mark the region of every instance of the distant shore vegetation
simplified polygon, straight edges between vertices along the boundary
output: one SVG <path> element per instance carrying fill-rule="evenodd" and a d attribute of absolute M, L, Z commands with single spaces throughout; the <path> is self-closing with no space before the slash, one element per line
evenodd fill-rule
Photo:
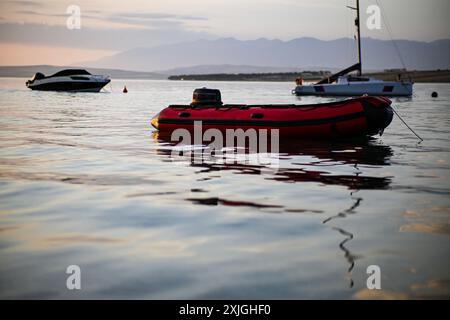
<path fill-rule="evenodd" d="M 251 81 L 284 82 L 291 82 L 298 78 L 303 78 L 304 81 L 316 81 L 332 75 L 331 71 L 304 71 L 302 72 L 263 73 L 243 73 L 229 74 L 225 73 L 211 74 L 195 74 L 173 75 L 168 77 L 169 80 L 186 81 Z M 379 72 L 366 73 L 363 75 L 374 77 L 381 80 L 388 81 L 395 81 L 399 79 L 410 79 L 415 82 L 450 83 L 450 70 L 413 71 L 401 69 L 392 69 Z"/>
<path fill-rule="evenodd" d="M 293 81 L 297 78 L 302 77 L 306 81 L 312 81 L 330 76 L 333 74 L 329 71 L 305 71 L 301 72 L 293 72 L 259 73 L 242 73 L 232 74 L 228 73 L 208 74 L 177 75 L 173 75 L 168 77 L 169 80 L 198 80 L 203 81 L 207 80 L 220 81 L 266 81 L 270 82 L 287 81 Z"/>

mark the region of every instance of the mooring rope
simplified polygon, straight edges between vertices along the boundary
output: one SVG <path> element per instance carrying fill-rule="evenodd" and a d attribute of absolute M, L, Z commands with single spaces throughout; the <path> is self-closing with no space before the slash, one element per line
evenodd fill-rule
<path fill-rule="evenodd" d="M 416 137 L 422 141 L 424 141 L 424 139 L 423 139 L 411 128 L 401 116 L 397 113 L 395 109 L 391 106 L 393 111 L 397 116 L 406 126 Z"/>

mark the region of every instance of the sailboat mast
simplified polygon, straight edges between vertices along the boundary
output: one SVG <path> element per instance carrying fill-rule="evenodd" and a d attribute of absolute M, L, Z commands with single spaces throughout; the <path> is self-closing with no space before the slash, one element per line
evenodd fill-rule
<path fill-rule="evenodd" d="M 358 50 L 358 56 L 359 66 L 358 75 L 361 76 L 362 74 L 362 64 L 361 47 L 361 43 L 360 24 L 360 7 L 359 0 L 356 0 L 356 5 L 357 17 L 355 21 L 355 23 L 357 30 Z"/>

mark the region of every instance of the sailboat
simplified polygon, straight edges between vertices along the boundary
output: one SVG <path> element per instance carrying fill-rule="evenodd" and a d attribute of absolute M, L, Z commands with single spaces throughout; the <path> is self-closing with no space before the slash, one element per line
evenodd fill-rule
<path fill-rule="evenodd" d="M 349 7 L 357 12 L 355 23 L 357 29 L 358 57 L 358 63 L 355 64 L 337 73 L 325 78 L 314 84 L 304 85 L 302 79 L 296 79 L 297 86 L 291 91 L 298 96 L 310 95 L 321 96 L 359 96 L 363 95 L 380 96 L 411 96 L 413 91 L 413 84 L 410 80 L 392 81 L 385 81 L 369 77 L 362 76 L 362 54 L 360 26 L 360 7 L 359 0 L 356 0 L 356 7 Z M 349 75 L 353 71 L 357 71 L 357 75 Z"/>

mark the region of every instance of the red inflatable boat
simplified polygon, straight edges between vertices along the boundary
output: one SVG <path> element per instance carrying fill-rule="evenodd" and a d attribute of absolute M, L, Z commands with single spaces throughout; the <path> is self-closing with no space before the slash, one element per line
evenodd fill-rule
<path fill-rule="evenodd" d="M 358 137 L 382 134 L 384 130 L 392 121 L 393 113 L 390 100 L 383 97 L 362 97 L 328 103 L 305 105 L 251 105 L 239 104 L 227 105 L 222 104 L 219 90 L 202 88 L 195 90 L 192 105 L 172 105 L 164 109 L 151 120 L 151 124 L 163 134 L 170 133 L 179 128 L 183 128 L 193 132 L 194 121 L 201 121 L 203 131 L 213 128 L 223 131 L 227 129 L 279 129 L 281 136 L 310 139 L 315 138 Z"/>

